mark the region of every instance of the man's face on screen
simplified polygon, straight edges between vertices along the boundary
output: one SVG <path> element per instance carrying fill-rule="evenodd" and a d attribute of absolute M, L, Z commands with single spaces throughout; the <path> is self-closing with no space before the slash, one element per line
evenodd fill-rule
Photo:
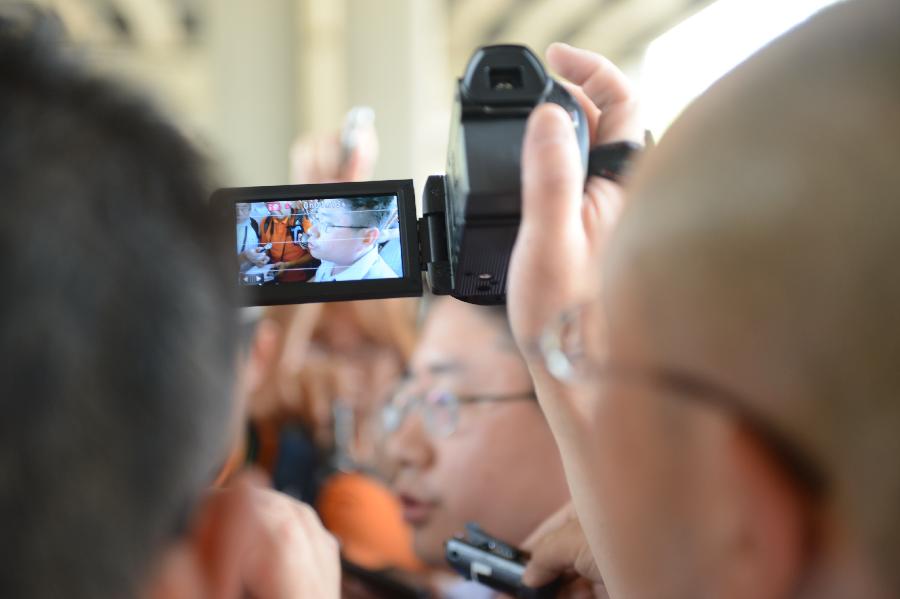
<path fill-rule="evenodd" d="M 329 206 L 318 208 L 309 233 L 309 250 L 314 258 L 340 265 L 351 265 L 363 254 L 370 249 L 378 237 L 378 230 L 374 227 L 364 227 L 354 222 L 353 213 L 344 206 Z"/>
<path fill-rule="evenodd" d="M 236 219 L 238 223 L 245 222 L 249 218 L 251 209 L 250 204 L 246 203 L 237 203 L 236 206 Z"/>

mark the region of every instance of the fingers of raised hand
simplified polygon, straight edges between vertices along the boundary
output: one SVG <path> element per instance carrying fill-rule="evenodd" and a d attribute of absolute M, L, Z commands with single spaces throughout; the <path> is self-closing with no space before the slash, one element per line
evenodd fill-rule
<path fill-rule="evenodd" d="M 584 94 L 601 112 L 598 120 L 588 118 L 590 122 L 597 124 L 592 132 L 592 143 L 599 144 L 626 139 L 643 141 L 643 130 L 637 118 L 637 100 L 631 84 L 623 72 L 610 61 L 601 55 L 560 43 L 554 43 L 547 49 L 547 59 L 549 64 L 564 77 L 574 84 L 580 87 Z M 588 112 L 589 118 L 593 111 Z"/>

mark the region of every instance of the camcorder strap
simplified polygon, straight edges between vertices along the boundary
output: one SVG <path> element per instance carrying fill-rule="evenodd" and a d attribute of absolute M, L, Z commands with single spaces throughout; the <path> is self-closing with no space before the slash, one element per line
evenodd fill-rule
<path fill-rule="evenodd" d="M 649 130 L 644 131 L 644 144 L 630 141 L 615 142 L 594 147 L 589 151 L 587 172 L 589 176 L 597 176 L 619 182 L 630 169 L 632 165 L 647 149 L 655 148 L 655 139 Z"/>
<path fill-rule="evenodd" d="M 644 152 L 644 145 L 629 140 L 600 145 L 590 149 L 588 160 L 588 175 L 597 176 L 619 182 L 630 169 L 632 164 Z"/>

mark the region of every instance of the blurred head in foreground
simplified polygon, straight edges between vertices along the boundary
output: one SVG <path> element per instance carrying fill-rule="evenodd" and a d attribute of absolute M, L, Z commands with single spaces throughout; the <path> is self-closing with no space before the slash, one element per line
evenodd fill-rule
<path fill-rule="evenodd" d="M 900 283 L 896 262 L 900 245 L 900 5 L 890 2 L 851 2 L 818 15 L 738 67 L 689 108 L 636 173 L 629 206 L 612 241 L 604 271 L 604 302 L 596 306 L 606 324 L 602 351 L 609 376 L 593 388 L 598 413 L 596 436 L 604 445 L 595 465 L 597 485 L 608 491 L 595 516 L 607 524 L 609 558 L 620 591 L 631 597 L 770 597 L 803 596 L 872 597 L 900 595 L 900 473 L 895 465 L 900 452 Z"/>
<path fill-rule="evenodd" d="M 197 501 L 224 455 L 228 421 L 235 414 L 231 397 L 236 338 L 226 258 L 212 253 L 218 243 L 204 203 L 208 190 L 202 162 L 185 140 L 155 112 L 117 86 L 97 78 L 61 56 L 58 39 L 45 40 L 51 21 L 37 14 L 0 18 L 0 247 L 7 259 L 3 272 L 7 282 L 0 298 L 0 379 L 3 415 L 0 419 L 0 509 L 5 548 L 0 571 L 0 597 L 133 597 L 145 586 L 167 551 L 184 539 Z"/>

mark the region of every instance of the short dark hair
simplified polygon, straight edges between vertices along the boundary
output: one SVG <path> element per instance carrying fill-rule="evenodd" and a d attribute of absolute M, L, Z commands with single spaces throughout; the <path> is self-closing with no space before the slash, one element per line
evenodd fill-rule
<path fill-rule="evenodd" d="M 160 551 L 174 540 L 224 452 L 235 360 L 236 316 L 227 279 L 228 259 L 213 249 L 219 246 L 204 203 L 209 188 L 204 163 L 182 136 L 158 114 L 118 86 L 91 75 L 57 51 L 60 43 L 41 40 L 43 30 L 0 15 L 0 246 L 5 284 L 0 295 L 0 514 L 3 533 L 0 573 L 0 597 L 97 598 L 134 596 Z"/>
<path fill-rule="evenodd" d="M 353 214 L 353 222 L 360 226 L 365 226 L 382 229 L 390 219 L 396 206 L 396 196 L 373 196 L 367 197 L 339 198 L 335 200 Z"/>

